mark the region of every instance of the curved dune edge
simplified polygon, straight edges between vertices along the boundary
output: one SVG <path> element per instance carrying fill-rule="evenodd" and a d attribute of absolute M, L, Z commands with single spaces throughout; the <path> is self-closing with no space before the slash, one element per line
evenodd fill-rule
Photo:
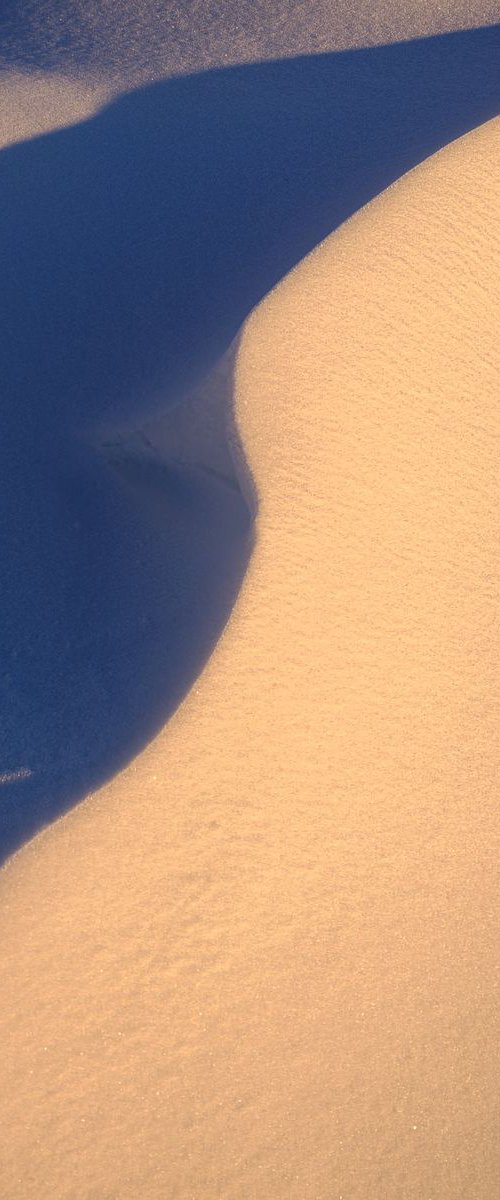
<path fill-rule="evenodd" d="M 500 1170 L 497 1130 L 498 958 L 498 484 L 499 126 L 498 121 L 478 129 L 411 173 L 325 242 L 255 311 L 241 337 L 235 367 L 235 416 L 259 495 L 257 548 L 231 620 L 202 676 L 162 734 L 126 771 L 16 855 L 1 876 L 1 932 L 3 1082 L 0 1119 L 8 1134 L 1 1192 L 10 1200 L 157 1197 L 389 1200 L 455 1200 L 459 1194 L 491 1200 Z"/>

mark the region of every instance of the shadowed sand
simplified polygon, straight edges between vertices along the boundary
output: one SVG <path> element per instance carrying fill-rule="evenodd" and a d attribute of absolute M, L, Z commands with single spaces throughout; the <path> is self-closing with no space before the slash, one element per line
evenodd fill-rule
<path fill-rule="evenodd" d="M 161 734 L 123 773 L 11 859 L 1 877 L 3 920 L 1 937 L 3 1082 L 0 1117 L 7 1134 L 2 1193 L 11 1200 L 177 1198 L 203 1200 L 402 1200 L 492 1200 L 500 1171 L 497 1119 L 499 856 L 498 773 L 498 433 L 499 189 L 500 124 L 493 121 L 458 141 L 402 179 L 320 246 L 254 312 L 234 349 L 234 401 L 237 426 L 259 496 L 256 547 L 232 617 L 201 677 Z"/>
<path fill-rule="evenodd" d="M 3 0 L 0 16 L 0 63 L 29 72 L 57 72 L 80 80 L 107 79 L 118 85 L 235 64 L 385 44 L 498 22 L 498 0 L 407 0 L 403 5 L 396 0 L 339 0 L 238 0 L 228 0 L 223 4 L 214 4 L 212 0 L 169 0 L 168 5 L 152 0 L 70 0 L 62 16 L 59 0 L 24 0 L 22 10 L 16 0 Z"/>

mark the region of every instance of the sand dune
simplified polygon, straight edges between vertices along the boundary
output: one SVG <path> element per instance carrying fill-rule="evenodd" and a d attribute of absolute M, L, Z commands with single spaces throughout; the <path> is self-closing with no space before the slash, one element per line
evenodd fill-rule
<path fill-rule="evenodd" d="M 498 766 L 498 316 L 500 284 L 498 244 L 500 124 L 493 121 L 452 145 L 393 186 L 311 254 L 252 315 L 234 349 L 235 418 L 259 499 L 254 556 L 228 626 L 199 680 L 162 733 L 123 773 L 11 859 L 1 877 L 1 933 L 3 1082 L 0 1117 L 7 1132 L 1 1193 L 10 1200 L 126 1200 L 130 1197 L 247 1200 L 423 1200 L 492 1199 L 498 1180 Z"/>
<path fill-rule="evenodd" d="M 5 148 L 0 156 L 1 363 L 2 395 L 0 562 L 5 565 L 0 592 L 0 625 L 4 642 L 0 703 L 0 768 L 10 776 L 0 804 L 0 858 L 122 768 L 159 730 L 199 672 L 227 616 L 246 551 L 246 513 L 230 484 L 232 468 L 221 443 L 217 377 L 209 395 L 185 398 L 232 342 L 246 317 L 275 284 L 324 237 L 395 179 L 443 145 L 497 113 L 500 107 L 499 26 L 340 54 L 323 54 L 208 71 L 131 90 L 85 121 Z M 20 121 L 8 121 L 2 135 L 27 136 L 29 87 L 34 89 L 33 133 L 46 122 L 98 103 L 99 87 L 80 80 L 74 94 L 48 77 L 27 80 L 24 92 L 17 75 L 10 96 Z M 138 460 L 143 459 L 147 436 L 149 501 L 139 501 Z M 150 521 L 152 477 L 156 479 L 156 520 Z M 119 476 L 106 470 L 110 454 L 121 462 Z M 224 575 L 233 575 L 228 594 Z"/>

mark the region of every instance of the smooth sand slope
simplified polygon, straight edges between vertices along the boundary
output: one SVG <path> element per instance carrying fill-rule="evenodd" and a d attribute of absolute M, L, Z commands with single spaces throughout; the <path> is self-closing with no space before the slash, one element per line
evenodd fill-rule
<path fill-rule="evenodd" d="M 492 1200 L 499 1176 L 498 1117 L 499 738 L 498 731 L 498 372 L 500 123 L 484 126 L 419 167 L 344 226 L 285 280 L 251 317 L 236 351 L 234 395 L 237 422 L 260 499 L 256 549 L 232 619 L 200 679 L 163 732 L 129 768 L 15 856 L 1 875 L 2 1196 L 7 1200 L 250 1200 L 459 1200 Z"/>

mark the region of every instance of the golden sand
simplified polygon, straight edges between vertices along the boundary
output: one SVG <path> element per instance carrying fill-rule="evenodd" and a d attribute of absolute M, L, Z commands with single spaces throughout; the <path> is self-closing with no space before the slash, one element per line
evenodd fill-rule
<path fill-rule="evenodd" d="M 498 414 L 500 277 L 498 249 L 500 122 L 492 122 L 447 148 L 378 198 L 304 261 L 253 314 L 239 342 L 234 369 L 236 419 L 259 497 L 256 550 L 231 620 L 196 686 L 155 742 L 116 779 L 24 848 L 2 872 L 1 1000 L 3 1062 L 0 1122 L 6 1132 L 1 1191 L 8 1200 L 352 1200 L 492 1200 L 500 1173 L 498 1126 L 499 737 L 498 732 Z"/>

